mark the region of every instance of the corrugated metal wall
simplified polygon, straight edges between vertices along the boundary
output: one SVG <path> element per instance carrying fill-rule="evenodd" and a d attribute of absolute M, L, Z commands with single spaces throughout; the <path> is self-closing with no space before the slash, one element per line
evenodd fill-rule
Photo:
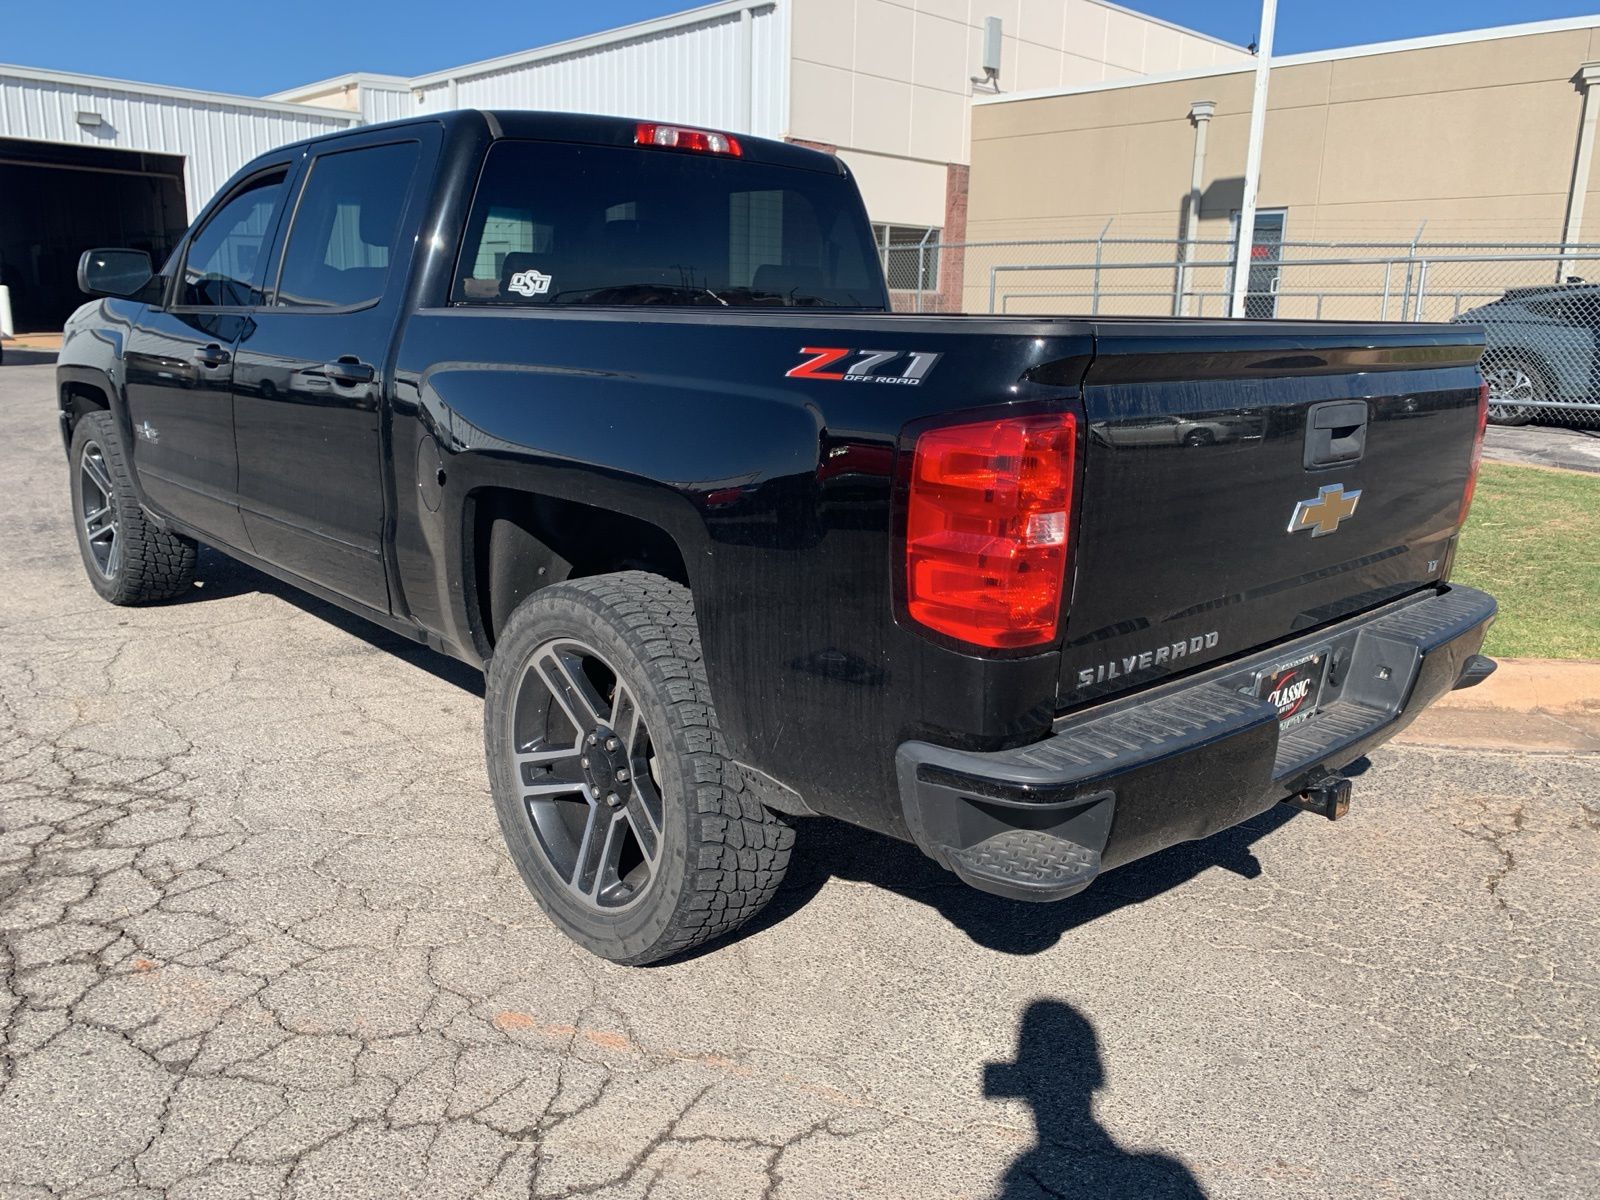
<path fill-rule="evenodd" d="M 565 50 L 559 46 L 450 72 L 455 88 L 444 75 L 423 77 L 414 89 L 361 85 L 359 113 L 25 68 L 0 67 L 0 136 L 183 156 L 186 198 L 191 219 L 242 164 L 276 146 L 360 124 L 394 120 L 453 107 L 546 109 L 656 118 L 772 137 L 785 136 L 789 66 L 787 14 L 779 0 L 745 0 L 654 23 L 632 36 L 591 38 Z M 80 123 L 78 113 L 99 114 L 99 125 Z"/>
<path fill-rule="evenodd" d="M 227 100 L 210 93 L 187 93 L 176 89 L 142 90 L 139 85 L 0 67 L 0 137 L 17 137 L 110 149 L 142 150 L 184 156 L 187 206 L 191 218 L 234 172 L 256 155 L 283 144 L 339 130 L 359 122 L 359 115 L 285 104 Z M 77 113 L 98 113 L 102 121 L 97 127 L 79 124 Z"/>
<path fill-rule="evenodd" d="M 771 137 L 784 136 L 788 64 L 786 18 L 778 5 L 751 5 L 749 118 L 745 117 L 742 14 L 735 8 L 702 20 L 564 53 L 530 55 L 497 68 L 468 66 L 454 72 L 455 94 L 452 106 L 449 80 L 435 75 L 422 82 L 423 100 L 413 111 L 441 111 L 451 108 L 522 108 L 655 118 Z"/>
<path fill-rule="evenodd" d="M 362 84 L 359 88 L 361 115 L 365 123 L 373 124 L 411 117 L 424 110 L 416 101 L 410 89 L 394 89 Z"/>

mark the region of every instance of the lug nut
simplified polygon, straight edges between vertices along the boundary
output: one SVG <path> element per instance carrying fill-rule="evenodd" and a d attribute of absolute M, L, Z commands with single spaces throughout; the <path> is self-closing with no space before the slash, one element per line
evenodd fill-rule
<path fill-rule="evenodd" d="M 606 740 L 605 747 L 608 751 L 614 751 L 618 749 L 620 745 L 619 739 L 612 737 Z"/>
<path fill-rule="evenodd" d="M 615 774 L 615 778 L 620 782 L 626 782 L 630 777 L 627 768 L 619 768 Z"/>
<path fill-rule="evenodd" d="M 580 766 L 585 769 L 586 769 L 590 766 L 589 759 L 586 755 L 580 758 Z"/>
<path fill-rule="evenodd" d="M 605 798 L 607 805 L 613 808 L 617 808 L 621 806 L 622 800 L 620 796 L 615 792 L 610 792 Z"/>
<path fill-rule="evenodd" d="M 588 734 L 587 743 L 592 746 L 598 744 L 598 735 L 595 733 Z"/>

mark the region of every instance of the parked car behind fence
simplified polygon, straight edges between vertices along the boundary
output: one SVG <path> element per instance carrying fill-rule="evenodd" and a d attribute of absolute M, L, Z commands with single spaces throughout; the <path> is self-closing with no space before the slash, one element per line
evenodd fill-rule
<path fill-rule="evenodd" d="M 1533 419 L 1600 427 L 1600 371 L 1596 367 L 1600 288 L 1577 277 L 1600 280 L 1600 247 L 1593 244 L 1425 242 L 1418 240 L 1396 243 L 1258 239 L 1249 279 L 1245 315 L 1260 319 L 1316 319 L 1482 323 L 1488 330 L 1495 420 L 1520 423 Z M 1188 244 L 1170 237 L 1123 236 L 1108 229 L 1098 237 L 1022 241 L 922 242 L 881 248 L 893 303 L 901 311 L 1011 315 L 1076 313 L 1097 316 L 1224 316 L 1229 312 L 1235 246 L 1231 240 L 1202 240 Z M 1151 428 L 1140 435 L 1158 440 L 1178 430 Z"/>
<path fill-rule="evenodd" d="M 1462 313 L 1456 320 L 1484 325 L 1486 331 L 1485 376 L 1490 386 L 1490 421 L 1520 426 L 1541 415 L 1554 419 L 1575 418 L 1587 423 L 1600 419 L 1600 285 L 1575 282 L 1569 284 L 1509 289 L 1500 299 Z"/>

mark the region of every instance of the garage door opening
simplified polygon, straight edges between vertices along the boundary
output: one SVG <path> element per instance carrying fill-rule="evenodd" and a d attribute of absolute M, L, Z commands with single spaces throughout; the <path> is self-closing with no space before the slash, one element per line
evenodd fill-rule
<path fill-rule="evenodd" d="M 16 330 L 20 333 L 59 330 L 68 315 L 86 299 L 76 288 L 76 263 L 83 250 L 99 246 L 119 246 L 147 250 L 159 268 L 188 225 L 182 157 L 13 139 L 0 139 L 0 281 L 9 287 Z"/>

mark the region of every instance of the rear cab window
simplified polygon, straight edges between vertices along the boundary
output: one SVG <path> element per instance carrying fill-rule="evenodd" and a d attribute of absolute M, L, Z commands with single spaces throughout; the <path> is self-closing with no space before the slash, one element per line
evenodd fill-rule
<path fill-rule="evenodd" d="M 567 305 L 671 305 L 711 307 L 796 307 L 882 310 L 888 307 L 882 274 L 860 199 L 847 177 L 838 174 L 679 151 L 503 140 L 489 150 L 465 234 L 452 296 L 456 304 L 525 307 Z"/>
<path fill-rule="evenodd" d="M 280 306 L 343 308 L 375 303 L 384 293 L 403 205 L 408 194 L 420 151 L 418 143 L 409 141 L 321 153 L 314 159 L 292 221 L 274 300 Z"/>

